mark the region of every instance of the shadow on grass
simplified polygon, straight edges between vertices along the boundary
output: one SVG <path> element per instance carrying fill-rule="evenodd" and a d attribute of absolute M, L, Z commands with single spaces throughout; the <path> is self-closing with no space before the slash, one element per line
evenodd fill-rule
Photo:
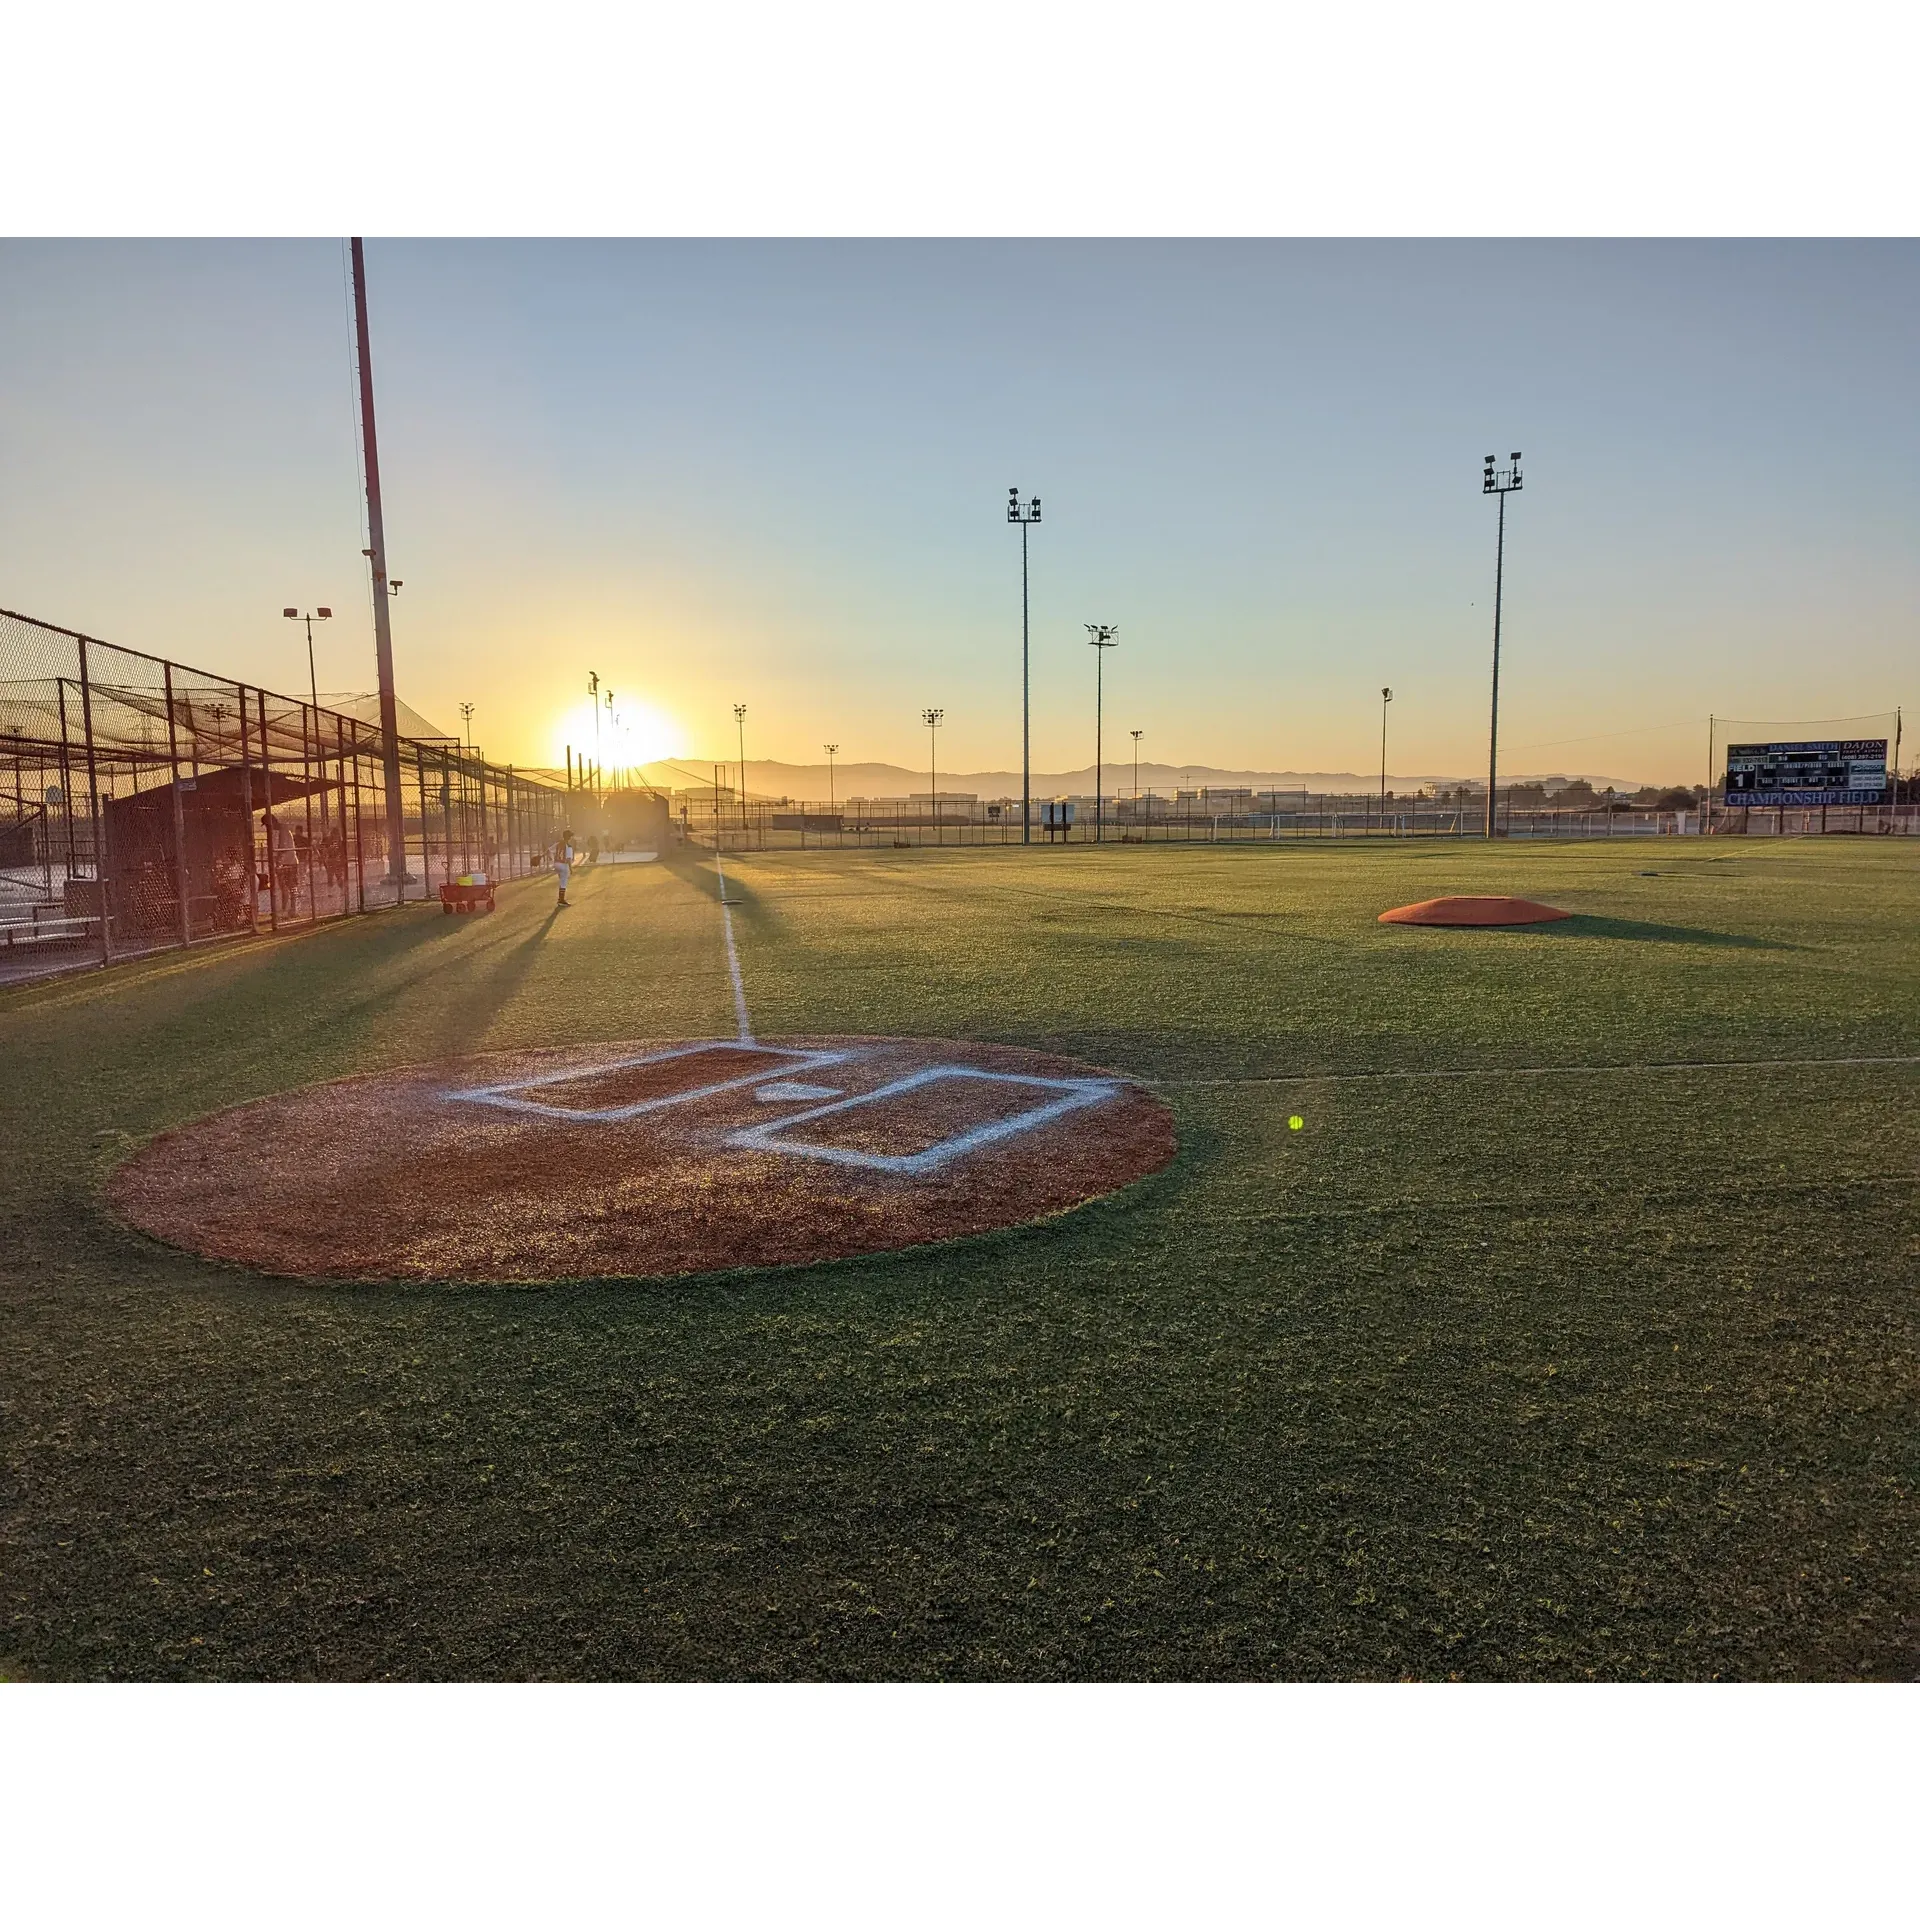
<path fill-rule="evenodd" d="M 1666 944 L 1682 944 L 1723 948 L 1741 948 L 1786 951 L 1798 950 L 1794 944 L 1738 933 L 1577 913 L 1571 920 L 1544 924 L 1531 930 L 1553 939 L 1596 938 Z"/>
<path fill-rule="evenodd" d="M 679 849 L 664 855 L 657 864 L 659 869 L 719 905 L 721 896 L 720 879 L 710 850 Z M 725 857 L 725 896 L 727 904 L 740 911 L 753 913 L 770 922 L 780 916 L 767 890 L 749 883 L 737 854 Z"/>
<path fill-rule="evenodd" d="M 351 924 L 360 935 L 377 943 L 364 971 L 340 972 L 340 950 L 316 947 L 311 953 L 288 952 L 293 971 L 269 970 L 246 982 L 249 991 L 262 996 L 261 1009 L 292 988 L 299 1010 L 262 1025 L 269 1055 L 293 1050 L 307 1056 L 320 1073 L 350 1069 L 382 1021 L 413 1005 L 426 1041 L 423 1057 L 457 1056 L 472 1050 L 472 1039 L 518 996 L 559 916 L 557 902 L 549 900 L 531 916 L 496 925 L 488 919 L 422 914 L 396 922 L 371 920 Z M 171 1024 L 177 1029 L 204 1018 L 198 1006 L 180 1011 Z"/>
<path fill-rule="evenodd" d="M 535 923 L 516 939 L 496 941 L 477 958 L 482 961 L 462 988 L 449 994 L 439 1013 L 436 1034 L 438 1052 L 455 1055 L 471 1050 L 473 1035 L 484 1035 L 494 1018 L 518 998 L 548 936 L 553 932 L 560 910 L 557 897 Z"/>

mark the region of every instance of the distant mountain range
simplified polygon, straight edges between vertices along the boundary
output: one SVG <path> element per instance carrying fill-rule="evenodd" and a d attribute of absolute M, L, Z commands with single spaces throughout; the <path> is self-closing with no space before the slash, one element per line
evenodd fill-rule
<path fill-rule="evenodd" d="M 1240 770 L 1201 765 L 1179 765 L 1142 760 L 1139 766 L 1139 786 L 1164 792 L 1199 787 L 1305 790 L 1317 794 L 1358 794 L 1377 791 L 1380 776 L 1349 772 Z M 878 762 L 842 762 L 833 767 L 830 794 L 837 799 L 898 797 L 929 792 L 927 771 Z M 749 797 L 824 803 L 830 797 L 827 765 L 748 759 L 745 769 Z M 949 771 L 939 773 L 939 791 L 993 800 L 1019 794 L 1019 771 Z M 652 785 L 673 789 L 706 789 L 713 780 L 715 763 L 686 760 L 651 762 L 640 771 Z M 1092 794 L 1096 780 L 1092 765 L 1080 769 L 1032 774 L 1031 791 L 1035 800 Z M 1598 790 L 1610 786 L 1627 793 L 1638 789 L 1642 783 L 1617 776 L 1518 773 L 1502 776 L 1502 784 L 1539 782 L 1558 787 L 1573 778 L 1587 779 Z M 1386 776 L 1389 789 L 1402 794 L 1429 786 L 1447 790 L 1474 783 L 1471 775 L 1391 772 Z M 1102 767 L 1101 786 L 1108 794 L 1131 795 L 1136 777 L 1130 759 Z M 731 790 L 738 778 L 738 763 L 719 763 L 722 787 Z"/>
<path fill-rule="evenodd" d="M 829 799 L 880 799 L 928 793 L 927 772 L 880 761 L 837 762 L 830 778 L 826 763 L 802 764 L 750 759 L 745 764 L 750 798 L 824 803 Z M 1358 795 L 1378 791 L 1378 773 L 1250 770 L 1141 760 L 1138 769 L 1139 786 L 1163 792 L 1205 787 Z M 1018 795 L 1021 781 L 1017 769 L 950 773 L 943 769 L 939 776 L 940 792 L 994 800 Z M 639 770 L 652 786 L 670 789 L 708 788 L 716 762 L 652 761 Z M 1036 800 L 1091 795 L 1096 781 L 1091 763 L 1084 768 L 1032 774 L 1031 793 Z M 1503 773 L 1502 784 L 1541 783 L 1553 788 L 1583 778 L 1599 791 L 1609 787 L 1628 794 L 1645 784 L 1618 775 Z M 1424 788 L 1443 790 L 1484 784 L 1471 775 L 1388 772 L 1388 789 L 1401 794 Z M 322 695 L 322 705 L 377 727 L 380 719 L 378 695 L 367 692 Z M 458 739 L 402 700 L 397 702 L 397 720 L 402 737 L 429 741 Z M 1129 759 L 1104 765 L 1101 786 L 1108 795 L 1130 795 L 1135 781 L 1135 764 Z M 720 785 L 730 793 L 738 779 L 738 762 L 720 762 Z M 528 774 L 563 781 L 565 769 L 525 769 Z"/>

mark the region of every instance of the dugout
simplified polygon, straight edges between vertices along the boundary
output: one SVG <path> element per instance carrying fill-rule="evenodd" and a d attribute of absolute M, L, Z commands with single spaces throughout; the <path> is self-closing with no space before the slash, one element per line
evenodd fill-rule
<path fill-rule="evenodd" d="M 272 899 L 279 882 L 265 825 L 270 808 L 286 825 L 296 847 L 296 864 L 306 893 L 346 891 L 348 851 L 338 780 L 315 779 L 242 767 L 218 769 L 105 801 L 102 862 L 108 883 L 115 940 L 134 945 L 185 935 L 194 939 L 252 929 L 265 915 L 305 910 L 293 902 Z M 98 912 L 97 882 L 69 880 L 68 893 L 83 889 L 89 898 L 68 901 L 70 911 Z"/>
<path fill-rule="evenodd" d="M 669 842 L 669 813 L 666 795 L 652 789 L 616 789 L 599 796 L 599 831 L 608 847 L 662 851 Z"/>

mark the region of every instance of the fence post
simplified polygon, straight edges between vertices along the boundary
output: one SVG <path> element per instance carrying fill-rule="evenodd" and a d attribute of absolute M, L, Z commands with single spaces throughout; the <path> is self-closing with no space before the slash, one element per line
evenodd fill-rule
<path fill-rule="evenodd" d="M 171 661 L 164 664 L 164 685 L 167 713 L 171 770 L 171 807 L 174 849 L 178 930 L 180 945 L 190 944 L 187 865 L 184 841 L 184 824 L 177 740 L 175 702 Z"/>
<path fill-rule="evenodd" d="M 356 721 L 353 794 L 353 832 L 354 870 L 359 912 L 367 912 L 364 878 L 364 852 L 360 798 L 358 736 L 359 729 Z M 336 730 L 341 778 L 343 865 L 345 858 L 345 813 L 347 801 L 345 721 L 336 713 Z"/>
<path fill-rule="evenodd" d="M 73 791 L 66 703 L 66 680 L 63 675 L 56 678 L 61 734 L 60 761 L 67 844 L 66 880 L 73 880 L 77 856 L 73 825 Z M 66 897 L 63 886 L 63 906 Z"/>
<path fill-rule="evenodd" d="M 96 896 L 99 904 L 102 956 L 102 966 L 111 964 L 112 952 L 106 859 L 106 824 L 98 793 L 96 749 L 91 719 L 90 677 L 87 654 L 88 642 L 83 638 L 79 643 L 80 685 L 89 787 L 89 802 L 92 827 L 92 860 L 95 870 Z"/>
<path fill-rule="evenodd" d="M 258 932 L 258 878 L 257 855 L 254 840 L 251 788 L 252 784 L 248 742 L 249 726 L 245 686 L 236 683 L 237 708 L 240 725 L 242 827 L 250 929 Z"/>
<path fill-rule="evenodd" d="M 268 864 L 270 927 L 276 933 L 279 927 L 279 864 L 274 839 L 275 823 L 271 793 L 271 748 L 265 704 L 264 688 L 256 690 L 256 697 L 263 780 L 263 812 Z"/>
<path fill-rule="evenodd" d="M 433 888 L 430 867 L 430 847 L 427 828 L 428 813 L 425 777 L 425 749 L 415 746 L 417 790 L 419 795 L 423 885 L 428 897 L 432 898 Z"/>
<path fill-rule="evenodd" d="M 319 867 L 318 848 L 313 829 L 313 743 L 309 737 L 309 711 L 313 712 L 313 732 L 317 734 L 317 710 L 310 709 L 306 703 L 301 703 L 302 723 L 303 782 L 307 790 L 305 797 L 305 822 L 308 835 L 307 850 L 307 878 L 310 924 L 318 923 L 317 902 Z"/>

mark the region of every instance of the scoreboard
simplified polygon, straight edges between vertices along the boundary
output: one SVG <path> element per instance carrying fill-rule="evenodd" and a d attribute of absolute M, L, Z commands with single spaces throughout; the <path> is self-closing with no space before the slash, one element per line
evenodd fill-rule
<path fill-rule="evenodd" d="M 1887 738 L 1873 739 L 1728 745 L 1724 802 L 1731 806 L 1808 807 L 1827 805 L 1879 805 L 1888 802 Z"/>

